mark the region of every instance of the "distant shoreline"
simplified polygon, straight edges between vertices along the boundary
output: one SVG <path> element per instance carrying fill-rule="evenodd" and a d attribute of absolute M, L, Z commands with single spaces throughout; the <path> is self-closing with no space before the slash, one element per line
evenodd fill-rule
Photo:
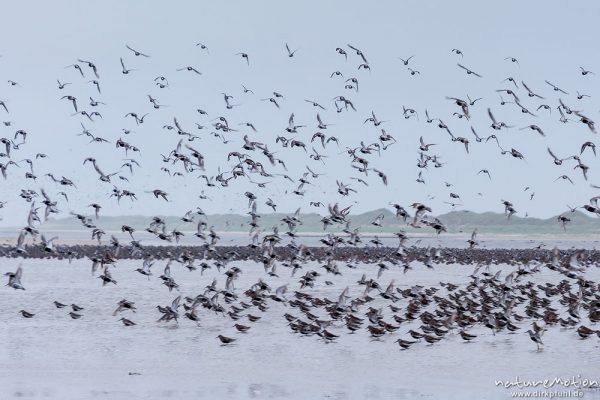
<path fill-rule="evenodd" d="M 515 215 L 509 220 L 504 213 L 490 212 L 455 211 L 435 216 L 445 225 L 447 231 L 441 234 L 446 237 L 461 237 L 470 235 L 477 228 L 480 236 L 504 238 L 522 238 L 526 239 L 556 237 L 581 239 L 600 238 L 600 219 L 580 211 L 562 213 L 572 221 L 566 224 L 566 232 L 558 221 L 556 216 L 544 219 L 530 217 L 524 218 Z M 403 231 L 409 236 L 418 237 L 429 237 L 435 234 L 431 228 L 414 229 L 403 220 L 397 218 L 394 212 L 386 208 L 383 208 L 363 213 L 349 215 L 347 220 L 351 222 L 349 229 L 359 229 L 360 235 L 386 237 L 396 232 Z M 248 234 L 249 229 L 250 216 L 245 214 L 224 214 L 198 215 L 194 214 L 194 222 L 183 222 L 179 216 L 157 216 L 165 221 L 168 230 L 175 228 L 187 234 L 194 232 L 198 222 L 203 221 L 217 232 L 225 234 L 238 235 Z M 141 215 L 107 216 L 102 215 L 97 219 L 90 215 L 91 221 L 108 234 L 120 233 L 120 227 L 124 224 L 135 228 L 137 232 L 142 232 L 154 217 Z M 331 233 L 342 234 L 343 224 L 336 224 L 323 231 L 323 215 L 315 213 L 301 213 L 296 217 L 303 222 L 296 225 L 296 235 L 303 237 L 310 237 Z M 87 232 L 75 217 L 57 219 L 49 219 L 36 228 L 44 232 L 68 233 Z M 259 230 L 266 232 L 271 231 L 275 225 L 283 232 L 288 231 L 288 225 L 282 221 L 294 213 L 264 213 L 258 218 Z M 0 227 L 0 237 L 17 232 L 22 228 L 18 226 Z M 383 226 L 377 228 L 371 223 L 379 216 L 383 216 Z"/>
<path fill-rule="evenodd" d="M 600 232 L 596 234 L 580 233 L 542 233 L 488 233 L 484 232 L 478 234 L 489 239 L 505 239 L 528 240 L 534 237 L 548 238 L 555 237 L 562 239 L 569 238 L 576 240 L 584 239 L 586 241 L 600 240 Z M 301 231 L 295 233 L 299 237 L 321 237 L 330 233 L 343 237 L 348 237 L 349 235 L 340 231 Z M 363 231 L 359 231 L 360 235 L 365 237 L 396 238 L 396 234 L 389 232 Z M 92 231 L 83 229 L 48 229 L 43 232 L 49 232 L 57 234 L 64 233 L 80 233 L 89 236 Z M 452 232 L 448 233 L 444 232 L 439 235 L 440 238 L 467 238 L 471 236 L 471 232 Z M 423 233 L 416 231 L 406 230 L 405 234 L 410 237 L 421 238 L 428 238 L 437 236 L 434 232 Z M 214 229 L 217 234 L 244 236 L 250 236 L 248 231 L 241 231 L 219 230 Z M 15 232 L 16 235 L 23 227 L 14 227 L 12 228 L 0 228 L 0 239 L 6 238 L 5 234 L 9 232 Z M 124 233 L 119 230 L 105 230 L 105 235 L 120 235 Z M 194 230 L 179 230 L 184 234 L 192 236 L 197 232 Z M 272 229 L 260 229 L 260 233 L 267 233 L 272 232 Z M 142 231 L 138 233 L 149 234 L 148 232 Z"/>
<path fill-rule="evenodd" d="M 478 235 L 478 240 L 482 245 L 487 241 L 531 242 L 559 241 L 593 243 L 600 242 L 600 234 L 593 235 L 568 232 L 563 234 L 545 233 L 527 234 L 505 233 L 482 233 Z M 56 244 L 66 246 L 91 245 L 98 245 L 98 241 L 90 239 L 91 233 L 85 230 L 48 230 L 43 232 L 47 236 L 58 236 Z M 469 240 L 471 233 L 443 233 L 437 237 L 434 233 L 406 232 L 409 239 L 407 245 L 411 245 L 410 240 L 428 239 L 433 240 L 437 239 L 444 240 Z M 174 242 L 160 241 L 148 232 L 141 231 L 133 236 L 144 242 L 149 240 L 156 241 L 164 246 L 175 246 L 203 245 L 200 239 L 197 244 L 190 244 L 188 240 L 180 245 Z M 15 245 L 18 234 L 21 228 L 14 228 L 14 230 L 8 229 L 0 229 L 0 246 Z M 249 244 L 251 240 L 248 232 L 240 231 L 216 231 L 224 239 L 230 238 L 241 239 L 246 238 Z M 396 235 L 386 232 L 381 233 L 373 232 L 362 232 L 360 236 L 368 240 L 376 237 L 388 240 L 398 240 Z M 105 245 L 110 240 L 110 236 L 114 235 L 125 242 L 129 242 L 129 235 L 117 230 L 107 230 L 102 241 Z M 315 239 L 324 237 L 328 232 L 304 232 L 296 233 L 298 239 L 309 238 Z M 195 231 L 182 231 L 187 238 L 193 239 Z M 341 232 L 331 232 L 339 237 L 348 238 L 348 234 Z M 66 234 L 77 238 L 60 238 Z M 267 234 L 271 231 L 267 230 L 262 233 Z M 285 239 L 290 239 L 284 235 L 281 235 Z"/>

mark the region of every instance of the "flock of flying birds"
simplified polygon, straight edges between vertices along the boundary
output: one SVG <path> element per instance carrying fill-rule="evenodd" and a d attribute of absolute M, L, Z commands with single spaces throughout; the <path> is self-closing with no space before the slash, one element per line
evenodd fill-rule
<path fill-rule="evenodd" d="M 198 108 L 196 128 L 183 125 L 176 116 L 160 123 L 165 132 L 174 136 L 172 147 L 162 154 L 145 155 L 161 162 L 162 168 L 151 173 L 194 179 L 194 186 L 202 189 L 196 209 L 183 212 L 178 227 L 168 227 L 164 217 L 154 216 L 145 231 L 180 250 L 163 254 L 136 239 L 136 228 L 124 224 L 120 229 L 130 240 L 128 245 L 112 234 L 109 245 L 103 245 L 102 207 L 149 196 L 160 202 L 189 193 L 170 193 L 160 188 L 147 188 L 142 195 L 128 186 L 142 167 L 143 139 L 129 140 L 133 132 L 127 129 L 116 140 L 100 136 L 90 129 L 108 105 L 102 102 L 102 67 L 89 60 L 79 59 L 65 68 L 66 78 L 57 79 L 57 100 L 64 102 L 66 115 L 80 118 L 81 130 L 73 140 L 88 140 L 90 149 L 114 144 L 121 166 L 115 173 L 94 154 L 81 159 L 82 168 L 89 168 L 90 177 L 106 187 L 109 194 L 88 205 L 68 202 L 78 190 L 76 180 L 47 170 L 52 163 L 52 154 L 35 152 L 28 158 L 20 155 L 28 148 L 30 133 L 20 128 L 10 136 L 1 138 L 0 169 L 3 179 L 22 182 L 19 198 L 0 200 L 0 209 L 10 202 L 30 202 L 26 225 L 20 230 L 16 243 L 4 253 L 12 257 L 47 255 L 65 258 L 90 257 L 93 274 L 105 287 L 118 284 L 113 276 L 119 257 L 143 259 L 137 272 L 150 280 L 153 266 L 161 257 L 169 259 L 158 280 L 171 291 L 180 289 L 171 270 L 175 262 L 191 271 L 216 268 L 225 274 L 225 285 L 220 288 L 216 279 L 195 297 L 177 296 L 169 306 L 158 306 L 159 322 L 178 322 L 181 317 L 198 322 L 200 308 L 231 318 L 238 333 L 247 333 L 252 327 L 238 322 L 242 317 L 255 324 L 271 303 L 283 303 L 299 312 L 284 315 L 293 333 L 315 335 L 330 343 L 341 335 L 331 330 L 343 327 L 350 333 L 365 328 L 374 339 L 394 333 L 405 323 L 421 319 L 421 326 L 408 332 L 412 339 L 397 339 L 401 348 L 407 349 L 419 339 L 434 344 L 456 330 L 465 342 L 477 338 L 467 330 L 480 324 L 495 333 L 519 331 L 521 321 L 533 322 L 529 337 L 540 347 L 544 330 L 552 326 L 575 327 L 583 339 L 600 332 L 584 325 L 600 322 L 600 285 L 585 278 L 585 271 L 592 266 L 592 256 L 584 251 L 572 252 L 534 253 L 541 258 L 536 262 L 510 261 L 518 268 L 501 279 L 502 270 L 492 275 L 488 265 L 500 263 L 499 257 L 481 255 L 475 230 L 468 242 L 468 257 L 439 249 L 406 248 L 407 234 L 398 231 L 399 247 L 386 250 L 378 236 L 368 242 L 374 246 L 357 253 L 346 251 L 363 246 L 359 228 L 352 228 L 351 205 L 339 205 L 365 186 L 391 184 L 387 171 L 374 167 L 381 154 L 410 144 L 387 131 L 385 123 L 373 110 L 366 113 L 363 125 L 373 125 L 378 139 L 370 141 L 334 136 L 327 120 L 329 109 L 338 114 L 365 112 L 356 107 L 360 78 L 341 69 L 326 74 L 339 82 L 341 94 L 328 101 L 304 99 L 315 111 L 314 124 L 298 120 L 293 112 L 273 141 L 268 143 L 258 128 L 260 121 L 235 121 L 227 113 L 242 105 L 238 100 L 263 102 L 276 113 L 288 99 L 276 90 L 264 96 L 255 96 L 254 90 L 240 83 L 240 94 L 222 93 L 223 105 L 219 116 Z M 324 231 L 332 227 L 345 234 L 327 233 L 321 240 L 324 251 L 296 244 L 298 226 L 302 223 L 300 211 L 281 219 L 292 242 L 283 252 L 277 249 L 284 236 L 277 227 L 261 227 L 258 205 L 277 211 L 278 204 L 262 193 L 275 181 L 286 185 L 289 201 L 304 202 L 308 186 L 319 187 L 319 171 L 334 154 L 343 154 L 352 176 L 335 180 L 340 202 L 324 205 L 320 198 L 310 198 L 310 208 L 328 208 L 322 221 Z M 424 123 L 437 125 L 447 141 L 458 144 L 467 157 L 475 146 L 491 146 L 513 160 L 526 158 L 517 148 L 503 146 L 502 131 L 513 129 L 528 130 L 546 137 L 540 123 L 517 127 L 496 118 L 493 109 L 480 110 L 477 98 L 447 96 L 456 107 L 454 114 L 435 117 L 423 109 Z M 576 97 L 547 80 L 547 87 L 535 87 L 509 76 L 498 90 L 502 106 L 510 106 L 514 112 L 536 119 L 543 113 L 596 134 L 595 122 L 577 101 L 589 95 L 578 93 Z M 252 183 L 257 190 L 244 192 L 240 200 L 248 209 L 251 243 L 243 250 L 222 251 L 218 245 L 220 238 L 200 205 L 210 200 L 210 191 L 237 186 L 237 182 Z M 488 264 L 484 269 L 479 263 L 466 286 L 443 282 L 437 287 L 415 286 L 402 290 L 392 281 L 385 286 L 378 281 L 396 269 L 405 273 L 417 264 L 429 268 L 441 263 L 470 263 L 483 260 Z M 100 246 L 60 246 L 41 232 L 45 219 L 70 210 Z M 360 296 L 350 297 L 348 286 L 333 300 L 307 292 L 321 283 L 321 275 L 342 276 L 339 261 L 345 257 L 344 266 L 369 270 L 357 284 L 365 287 Z M 446 230 L 444 222 L 433 216 L 431 207 L 418 201 L 409 205 L 391 204 L 398 220 L 410 227 L 430 229 L 438 235 Z M 570 170 L 579 170 L 586 181 L 589 169 L 585 159 L 596 155 L 595 143 L 586 140 L 577 155 L 559 155 L 547 146 L 548 162 Z M 147 95 L 148 112 L 126 112 L 122 116 L 140 126 L 153 119 L 153 112 L 166 106 L 159 101 L 160 91 L 170 87 L 169 77 L 159 74 L 150 85 L 159 95 Z M 226 264 L 241 257 L 264 264 L 265 276 L 241 294 L 234 284 L 242 270 Z M 415 144 L 419 182 L 424 184 L 428 168 L 443 168 L 442 155 L 433 153 L 436 145 L 421 137 Z M 349 44 L 335 49 L 341 64 L 361 75 L 373 71 L 366 52 Z M 152 60 L 150 53 L 125 45 L 127 53 L 120 57 L 121 74 L 130 77 Z M 322 271 L 310 270 L 301 275 L 292 299 L 288 298 L 290 282 L 272 289 L 267 280 L 279 280 L 277 265 L 290 269 L 292 278 L 310 261 L 319 264 Z M 483 79 L 483 74 L 467 67 L 462 50 L 452 49 L 448 57 L 457 57 L 457 67 L 471 79 Z M 229 152 L 220 165 L 208 165 L 204 154 L 221 145 Z M 194 228 L 200 252 L 178 245 L 189 226 Z M 21 267 L 6 274 L 10 288 L 26 290 Z M 485 113 L 489 119 L 488 135 L 468 124 L 475 113 Z M 561 277 L 560 283 L 537 283 L 538 273 L 547 267 Z M 305 161 L 302 170 L 289 171 L 285 154 L 292 152 Z M 441 119 L 464 121 L 468 135 L 459 134 Z M 400 60 L 411 76 L 420 75 L 413 56 Z M 74 84 L 86 84 L 89 101 L 68 92 Z M 597 195 L 580 208 L 600 217 Z M 508 219 L 518 211 L 510 200 L 498 199 Z M 123 299 L 113 314 L 136 310 L 135 302 Z M 201 69 L 188 64 L 173 72 L 202 76 Z M 231 55 L 252 69 L 252 55 L 240 52 Z M 419 111 L 403 105 L 402 119 L 419 118 Z M 83 308 L 72 303 L 71 318 L 81 318 Z M 462 201 L 459 193 L 450 192 L 448 204 L 455 205 Z M 0 105 L 9 117 L 11 99 L 1 99 Z M 285 45 L 285 57 L 294 58 L 299 50 Z M 385 224 L 383 213 L 370 223 L 379 228 Z M 558 222 L 566 229 L 569 212 L 559 215 Z M 233 337 L 218 335 L 224 345 L 237 340 Z M 195 46 L 209 57 L 208 46 L 198 42 Z M 587 78 L 595 73 L 582 67 L 578 73 Z M 556 178 L 574 184 L 572 177 L 565 173 Z M 136 325 L 132 319 L 120 318 L 125 326 Z M 477 173 L 492 179 L 489 169 L 482 169 Z M 11 89 L 19 90 L 20 83 L 8 80 Z M 24 318 L 33 318 L 36 314 L 21 309 Z M 503 62 L 520 64 L 515 57 L 506 57 Z M 209 145 L 197 146 L 203 140 L 213 140 Z M 68 307 L 56 300 L 56 308 Z M 7 129 L 17 123 L 5 121 Z"/>

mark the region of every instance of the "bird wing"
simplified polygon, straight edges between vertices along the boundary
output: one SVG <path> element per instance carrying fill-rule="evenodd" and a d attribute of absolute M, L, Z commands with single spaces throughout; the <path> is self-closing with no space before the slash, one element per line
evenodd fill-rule
<path fill-rule="evenodd" d="M 179 306 L 180 301 L 181 299 L 181 295 L 180 295 L 174 299 L 171 305 L 171 309 L 174 311 L 176 311 Z"/>
<path fill-rule="evenodd" d="M 276 289 L 276 295 L 279 296 L 283 296 L 287 290 L 287 284 L 282 286 L 281 286 Z"/>
<path fill-rule="evenodd" d="M 490 118 L 494 124 L 498 124 L 497 123 L 494 117 L 490 108 L 488 108 L 487 111 Z"/>
<path fill-rule="evenodd" d="M 26 231 L 24 230 L 22 230 L 19 235 L 17 242 L 17 247 L 22 247 L 23 244 L 25 239 Z"/>
<path fill-rule="evenodd" d="M 51 201 L 51 200 L 43 188 L 41 188 L 41 193 L 44 198 L 49 202 Z"/>
<path fill-rule="evenodd" d="M 105 176 L 105 175 L 100 169 L 94 161 L 93 165 L 95 169 L 101 176 Z"/>

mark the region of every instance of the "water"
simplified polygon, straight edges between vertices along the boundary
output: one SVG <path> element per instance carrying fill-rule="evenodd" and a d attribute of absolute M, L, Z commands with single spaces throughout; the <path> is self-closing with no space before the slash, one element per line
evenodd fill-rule
<path fill-rule="evenodd" d="M 521 249 L 535 247 L 543 243 L 546 248 L 568 249 L 575 246 L 582 249 L 591 249 L 600 248 L 600 240 L 576 235 L 569 236 L 553 235 L 488 235 L 480 234 L 477 239 L 481 248 L 506 248 Z M 429 233 L 409 233 L 406 246 L 434 247 L 467 248 L 471 232 L 467 234 L 443 234 L 439 236 Z M 78 230 L 68 230 L 64 231 L 43 231 L 47 238 L 58 236 L 57 244 L 97 244 L 97 240 L 91 240 L 89 232 Z M 219 232 L 219 245 L 228 246 L 244 246 L 251 242 L 251 237 L 245 232 Z M 316 232 L 314 233 L 299 233 L 296 241 L 307 246 L 320 246 L 324 245 L 318 240 L 325 236 L 326 232 Z M 142 231 L 136 231 L 134 237 L 144 245 L 168 245 L 173 244 L 156 238 L 156 235 Z M 0 245 L 15 245 L 19 230 L 0 229 Z M 123 243 L 128 243 L 132 240 L 129 235 L 120 231 L 107 231 L 103 239 L 104 244 L 108 243 L 111 235 L 115 236 Z M 194 236 L 194 232 L 186 231 L 179 244 L 184 245 L 197 245 L 203 242 Z M 398 245 L 398 238 L 390 234 L 383 233 L 378 235 L 385 246 L 394 247 Z M 366 245 L 370 245 L 368 241 L 376 235 L 372 233 L 363 233 L 361 237 Z M 289 237 L 283 234 L 281 245 L 286 245 L 292 241 Z M 30 237 L 27 243 L 31 243 Z"/>
<path fill-rule="evenodd" d="M 549 379 L 576 375 L 600 381 L 600 340 L 594 337 L 581 341 L 574 329 L 550 328 L 544 335 L 545 349 L 538 352 L 526 333 L 529 322 L 516 334 L 500 333 L 494 336 L 487 328 L 477 327 L 470 330 L 478 338 L 465 344 L 458 334 L 452 332 L 436 345 L 417 344 L 402 352 L 394 341 L 400 338 L 411 339 L 405 332 L 420 325 L 420 321 L 403 323 L 398 331 L 374 341 L 364 328 L 352 335 L 344 326 L 334 325 L 329 330 L 342 336 L 332 343 L 326 343 L 317 336 L 305 337 L 292 333 L 282 315 L 287 312 L 299 316 L 299 310 L 272 301 L 264 314 L 252 307 L 251 313 L 263 318 L 254 324 L 244 318 L 240 323 L 252 327 L 247 334 L 237 333 L 231 319 L 199 308 L 199 324 L 182 318 L 178 324 L 155 322 L 160 316 L 155 306 L 170 304 L 178 293 L 169 291 L 158 279 L 165 262 L 157 262 L 150 280 L 134 271 L 142 263 L 122 259 L 112 271 L 119 284 L 102 287 L 100 279 L 92 277 L 90 261 L 26 260 L 0 259 L 0 273 L 11 271 L 22 261 L 26 291 L 16 291 L 7 287 L 0 287 L 0 398 L 89 399 L 253 399 L 279 398 L 294 399 L 468 399 L 509 399 L 511 390 L 494 386 L 494 380 L 525 379 Z M 402 290 L 414 284 L 438 286 L 440 281 L 464 284 L 473 268 L 469 266 L 439 266 L 433 271 L 413 262 L 414 270 L 404 274 L 398 268 L 385 271 L 379 282 L 385 285 L 393 278 Z M 376 277 L 376 267 L 365 264 L 352 271 L 340 265 L 343 276 L 321 276 L 314 289 L 304 289 L 307 293 L 336 300 L 345 285 L 350 285 L 351 296 L 358 296 L 364 288 L 354 284 L 365 271 L 368 277 Z M 234 262 L 243 272 L 236 282 L 236 291 L 243 301 L 243 291 L 261 277 L 274 288 L 290 282 L 289 299 L 299 285 L 287 269 L 279 267 L 279 278 L 266 276 L 262 266 L 249 262 Z M 224 286 L 224 277 L 215 270 L 190 272 L 174 263 L 172 272 L 183 296 L 197 296 L 216 276 L 220 288 Z M 68 315 L 69 309 L 56 309 L 53 300 L 84 307 L 82 319 L 72 320 Z M 112 317 L 117 302 L 124 298 L 135 301 L 138 313 L 127 312 Z M 532 278 L 539 282 L 556 282 L 560 279 L 553 271 L 545 270 Z M 217 334 L 238 338 L 233 346 L 221 346 Z M 600 270 L 591 266 L 585 276 L 598 282 Z M 125 327 L 118 320 L 122 315 L 134 321 L 138 326 Z M 18 312 L 21 308 L 37 314 L 31 319 L 24 319 Z M 600 399 L 600 391 L 586 391 L 585 399 Z M 379 307 L 387 305 L 382 298 L 368 305 Z M 384 320 L 392 322 L 390 309 L 385 308 Z M 303 270 L 318 269 L 316 265 L 306 265 Z M 324 280 L 331 280 L 335 285 L 325 286 Z M 513 267 L 501 266 L 507 274 Z M 322 310 L 314 310 L 316 314 L 324 317 Z M 396 303 L 404 308 L 406 300 Z"/>

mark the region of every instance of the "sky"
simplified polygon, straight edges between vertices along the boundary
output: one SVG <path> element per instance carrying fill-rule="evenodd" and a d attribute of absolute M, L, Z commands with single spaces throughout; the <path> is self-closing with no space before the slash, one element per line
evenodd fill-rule
<path fill-rule="evenodd" d="M 259 213 L 271 210 L 263 203 L 270 197 L 282 212 L 327 212 L 309 202 L 351 204 L 353 212 L 363 212 L 397 203 L 406 206 L 418 201 L 431 206 L 435 215 L 456 209 L 503 212 L 502 200 L 512 201 L 520 216 L 549 217 L 567 211 L 566 204 L 580 207 L 599 192 L 589 184 L 600 184 L 596 159 L 589 149 L 580 157 L 590 169 L 587 182 L 572 159 L 557 167 L 545 149 L 549 146 L 560 159 L 580 153 L 581 144 L 598 138 L 572 114 L 573 122 L 559 123 L 558 99 L 594 120 L 599 119 L 598 75 L 582 75 L 579 66 L 600 73 L 600 62 L 595 45 L 600 32 L 596 20 L 600 5 L 588 1 L 583 8 L 559 1 L 493 2 L 304 1 L 300 2 L 252 1 L 203 2 L 115 1 L 21 1 L 5 6 L 6 17 L 0 27 L 0 97 L 10 112 L 0 109 L 0 119 L 12 125 L 0 124 L 0 137 L 12 139 L 17 129 L 27 131 L 26 143 L 10 154 L 20 167 L 8 166 L 6 180 L 0 179 L 0 225 L 24 226 L 30 204 L 17 196 L 22 189 L 45 189 L 58 204 L 62 218 L 72 212 L 91 214 L 88 203 L 101 203 L 104 215 L 179 215 L 200 206 L 207 214 L 249 211 L 245 191 L 257 194 Z M 226 159 L 230 151 L 244 152 L 263 164 L 272 177 L 251 176 L 252 182 L 267 183 L 263 189 L 244 177 L 230 181 L 229 187 L 207 187 L 199 171 L 171 177 L 160 168 L 183 172 L 181 164 L 164 163 L 161 158 L 175 148 L 182 137 L 164 127 L 175 119 L 198 139 L 187 143 L 203 154 L 208 178 L 230 170 L 237 162 Z M 380 154 L 361 155 L 389 178 L 387 187 L 372 170 L 365 176 L 352 167 L 346 149 L 378 142 L 382 127 L 398 141 Z M 288 167 L 272 166 L 261 153 L 242 150 L 243 136 L 266 144 Z M 433 144 L 427 154 L 439 156 L 442 167 L 417 168 L 420 137 Z M 133 175 L 123 165 L 126 152 L 114 146 L 119 137 L 140 149 Z M 441 118 L 455 135 L 470 139 L 469 154 L 442 129 L 426 122 L 425 108 L 433 118 Z M 477 144 L 469 128 L 473 127 L 482 138 L 496 133 L 503 149 L 515 148 L 525 156 L 522 161 L 503 154 L 493 140 Z M 323 134 L 337 137 L 340 146 L 309 141 L 317 129 L 316 112 L 329 125 Z M 513 88 L 524 106 L 537 116 L 525 114 L 514 104 L 501 105 L 499 89 Z M 445 97 L 468 98 L 483 98 L 470 107 L 470 121 L 452 114 L 462 109 Z M 307 165 L 324 176 L 309 180 L 304 197 L 292 194 Z M 79 59 L 92 61 L 98 68 L 101 94 L 91 81 L 94 73 L 81 63 L 85 78 L 70 66 Z M 233 131 L 225 134 L 228 144 L 212 134 L 217 117 L 225 117 Z M 308 154 L 300 148 L 285 148 L 274 141 L 278 135 L 306 142 Z M 82 160 L 93 156 L 104 173 L 118 172 L 109 183 L 101 182 L 92 166 Z M 351 100 L 358 111 L 336 112 L 333 97 L 342 95 Z M 99 111 L 103 119 L 75 115 L 67 95 L 76 96 L 80 110 Z M 114 186 L 135 192 L 139 201 L 108 198 Z M 49 172 L 73 180 L 78 188 L 61 188 L 44 175 Z M 486 111 L 489 106 L 496 117 L 515 128 L 494 131 Z M 82 133 L 81 122 L 93 134 L 110 142 L 92 144 Z M 343 197 L 336 191 L 338 179 L 358 192 Z M 25 179 L 26 158 L 33 159 L 36 180 Z M 362 49 L 371 70 L 357 69 L 364 62 L 347 44 Z M 285 132 L 291 113 L 300 127 L 297 133 Z M 283 94 L 279 109 L 267 101 L 274 91 Z M 147 192 L 155 189 L 167 191 L 169 203 Z M 373 111 L 382 123 L 378 128 L 365 121 Z M 149 114 L 139 125 L 126 113 Z M 521 81 L 545 99 L 528 97 Z M 403 107 L 415 109 L 419 117 L 404 118 Z M 408 66 L 420 72 L 412 76 L 401 59 L 413 56 Z M 169 87 L 159 88 L 154 78 L 166 76 Z M 359 81 L 358 90 L 344 87 L 353 76 Z M 311 146 L 328 158 L 311 160 Z M 223 92 L 232 97 L 233 110 L 225 108 Z M 540 125 L 546 136 L 521 127 Z M 135 56 L 125 45 L 146 53 L 151 57 Z M 249 121 L 256 126 L 258 133 L 238 124 Z M 327 110 L 316 109 L 304 99 L 315 100 Z M 176 70 L 191 65 L 203 74 Z M 554 92 L 545 79 L 569 93 Z M 468 75 L 457 62 L 483 76 Z M 154 109 L 147 96 L 156 98 L 161 107 Z M 121 73 L 121 57 L 131 73 Z M 89 106 L 90 97 L 106 105 Z M 347 59 L 335 51 L 339 47 L 347 51 Z M 297 52 L 289 58 L 284 44 Z M 249 54 L 249 64 L 239 55 L 240 51 Z M 295 184 L 276 174 L 289 174 Z M 425 184 L 415 181 L 421 170 Z M 493 179 L 477 172 L 486 168 Z M 519 88 L 504 79 L 513 76 Z M 552 110 L 536 109 L 542 104 L 550 105 Z M 65 190 L 69 202 L 57 195 Z M 37 153 L 47 154 L 47 158 L 34 159 Z M 60 90 L 56 81 L 70 84 Z M 368 187 L 350 177 L 365 179 Z M 345 78 L 330 75 L 340 70 Z M 242 84 L 254 92 L 243 93 Z M 577 92 L 591 96 L 577 99 Z M 566 174 L 572 181 L 557 179 Z M 451 51 L 460 48 L 463 57 Z"/>

